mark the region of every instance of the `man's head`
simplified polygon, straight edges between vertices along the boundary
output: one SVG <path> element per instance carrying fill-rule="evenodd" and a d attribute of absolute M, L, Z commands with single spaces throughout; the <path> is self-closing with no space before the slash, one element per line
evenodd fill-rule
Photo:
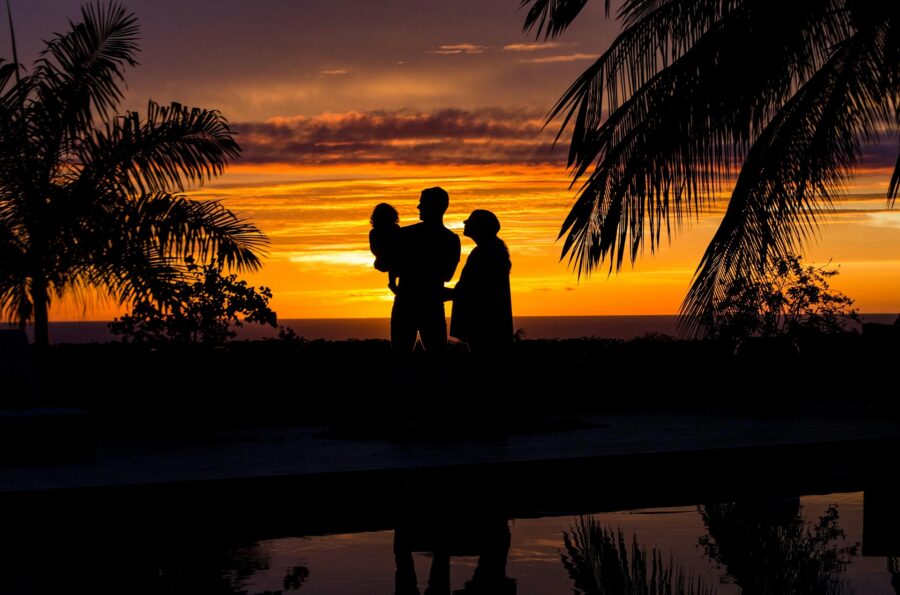
<path fill-rule="evenodd" d="M 421 221 L 442 221 L 443 216 L 449 205 L 449 195 L 443 188 L 439 187 L 426 188 L 422 191 L 418 207 Z"/>

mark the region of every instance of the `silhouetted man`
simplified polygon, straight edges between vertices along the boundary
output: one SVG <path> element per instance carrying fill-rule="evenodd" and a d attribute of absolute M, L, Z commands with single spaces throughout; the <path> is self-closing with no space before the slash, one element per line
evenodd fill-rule
<path fill-rule="evenodd" d="M 418 334 L 427 353 L 438 355 L 446 351 L 447 331 L 444 307 L 444 283 L 452 278 L 460 259 L 460 238 L 444 226 L 443 217 L 449 205 L 449 197 L 446 191 L 438 186 L 422 190 L 418 207 L 421 222 L 401 229 L 398 275 L 398 288 L 392 311 L 391 322 L 391 342 L 394 352 L 401 355 L 412 354 Z"/>

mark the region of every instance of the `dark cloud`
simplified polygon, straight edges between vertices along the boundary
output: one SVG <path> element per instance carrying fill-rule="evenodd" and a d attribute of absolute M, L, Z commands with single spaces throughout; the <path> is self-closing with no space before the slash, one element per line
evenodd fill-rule
<path fill-rule="evenodd" d="M 892 168 L 896 166 L 900 152 L 900 143 L 895 132 L 882 132 L 873 139 L 869 145 L 863 148 L 863 153 L 860 163 L 861 168 L 865 169 L 874 168 Z"/>
<path fill-rule="evenodd" d="M 248 163 L 334 164 L 397 163 L 417 165 L 442 164 L 563 164 L 565 151 L 563 147 L 553 147 L 554 129 L 543 130 L 543 115 L 525 110 L 491 108 L 478 110 L 444 109 L 426 112 L 404 110 L 353 112 L 306 117 L 276 118 L 263 123 L 243 123 L 234 125 L 243 149 L 243 162 Z"/>

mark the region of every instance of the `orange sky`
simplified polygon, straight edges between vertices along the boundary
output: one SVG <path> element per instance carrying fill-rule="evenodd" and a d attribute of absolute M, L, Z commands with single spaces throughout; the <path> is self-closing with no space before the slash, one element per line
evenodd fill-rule
<path fill-rule="evenodd" d="M 689 285 L 695 267 L 722 214 L 718 211 L 695 221 L 654 254 L 647 250 L 635 265 L 626 264 L 619 274 L 606 275 L 606 269 L 580 282 L 564 262 L 558 262 L 560 245 L 554 240 L 572 195 L 564 172 L 556 166 L 413 166 L 367 165 L 304 167 L 268 165 L 233 167 L 227 175 L 195 195 L 201 198 L 221 198 L 230 208 L 254 221 L 271 237 L 271 249 L 262 271 L 245 276 L 254 285 L 268 285 L 274 292 L 272 305 L 281 318 L 389 317 L 391 298 L 385 274 L 374 271 L 367 243 L 369 211 L 377 202 L 389 202 L 399 210 L 402 224 L 415 223 L 418 192 L 425 187 L 439 184 L 448 190 L 452 201 L 444 222 L 460 234 L 463 220 L 475 207 L 496 211 L 503 227 L 500 234 L 510 247 L 513 264 L 511 280 L 515 315 L 675 314 Z M 840 264 L 840 275 L 833 279 L 833 286 L 853 297 L 862 312 L 900 312 L 900 211 L 886 209 L 883 187 L 888 177 L 879 171 L 860 177 L 838 212 L 822 229 L 822 237 L 806 258 L 810 262 Z M 92 303 L 86 312 L 83 305 L 70 301 L 53 308 L 57 320 L 108 319 L 121 311 L 114 304 Z M 468 238 L 463 238 L 463 261 L 473 245 Z"/>
<path fill-rule="evenodd" d="M 272 287 L 274 308 L 281 318 L 388 317 L 391 299 L 385 275 L 374 270 L 367 245 L 368 217 L 372 207 L 383 200 L 397 206 L 404 224 L 414 223 L 419 190 L 440 184 L 450 192 L 451 204 L 445 221 L 455 231 L 474 207 L 496 211 L 511 251 L 513 302 L 515 315 L 676 314 L 701 255 L 718 222 L 719 211 L 700 218 L 653 255 L 647 250 L 637 263 L 607 277 L 604 271 L 580 282 L 559 258 L 558 229 L 573 196 L 564 167 L 565 140 L 554 153 L 550 148 L 557 124 L 542 131 L 543 116 L 569 84 L 610 44 L 619 25 L 605 16 L 600 1 L 592 2 L 560 39 L 544 44 L 523 33 L 520 0 L 447 0 L 375 2 L 360 0 L 249 3 L 244 0 L 219 0 L 212 12 L 207 3 L 178 0 L 122 0 L 136 14 L 142 32 L 140 66 L 124 73 L 128 84 L 122 108 L 143 111 L 149 98 L 220 110 L 233 124 L 244 153 L 225 175 L 194 193 L 201 198 L 222 199 L 228 207 L 253 220 L 273 241 L 262 271 L 246 276 L 252 284 Z M 889 151 L 872 161 L 848 190 L 850 197 L 806 256 L 808 261 L 839 264 L 841 273 L 832 284 L 851 296 L 862 312 L 900 312 L 900 211 L 887 211 L 884 197 L 890 173 L 884 166 L 897 158 L 893 139 Z M 30 65 L 52 32 L 67 29 L 67 18 L 77 19 L 82 0 L 11 0 L 21 61 Z M 123 310 L 110 302 L 74 297 L 52 305 L 53 320 L 108 320 Z M 0 26 L 0 47 L 10 47 L 5 30 Z M 463 238 L 464 258 L 473 245 Z"/>

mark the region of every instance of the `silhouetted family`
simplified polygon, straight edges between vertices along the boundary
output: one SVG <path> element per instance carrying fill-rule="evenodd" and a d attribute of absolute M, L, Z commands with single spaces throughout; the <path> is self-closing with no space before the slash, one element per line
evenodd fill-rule
<path fill-rule="evenodd" d="M 472 239 L 476 245 L 468 257 L 455 288 L 444 287 L 454 275 L 460 259 L 461 246 L 459 237 L 444 225 L 443 219 L 449 205 L 449 194 L 439 186 L 422 190 L 418 206 L 420 223 L 400 227 L 398 212 L 388 203 L 377 204 L 371 216 L 370 247 L 375 257 L 374 268 L 389 274 L 389 286 L 395 295 L 391 318 L 391 348 L 397 355 L 412 355 L 418 337 L 427 354 L 440 355 L 446 351 L 448 335 L 444 307 L 444 301 L 452 301 L 450 335 L 466 343 L 473 354 L 488 355 L 502 352 L 513 340 L 513 326 L 509 279 L 511 263 L 507 246 L 498 236 L 500 221 L 491 211 L 480 209 L 473 211 L 466 220 L 463 235 Z"/>

